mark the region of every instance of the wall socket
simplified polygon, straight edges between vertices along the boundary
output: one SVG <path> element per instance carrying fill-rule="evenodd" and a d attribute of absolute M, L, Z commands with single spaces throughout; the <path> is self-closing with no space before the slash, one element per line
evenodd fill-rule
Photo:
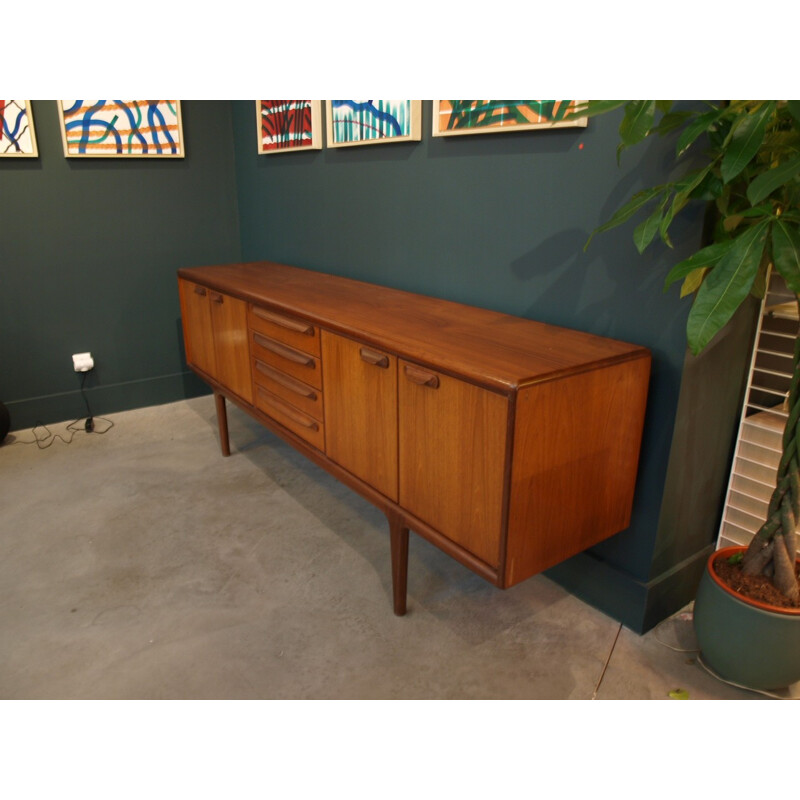
<path fill-rule="evenodd" d="M 75 372 L 86 372 L 92 370 L 94 367 L 94 361 L 91 355 L 88 351 L 87 353 L 72 354 L 73 365 Z"/>

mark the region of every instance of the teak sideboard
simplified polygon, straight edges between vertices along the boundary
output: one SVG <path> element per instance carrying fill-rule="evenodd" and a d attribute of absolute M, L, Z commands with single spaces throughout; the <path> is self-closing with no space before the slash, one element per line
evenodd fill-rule
<path fill-rule="evenodd" d="M 180 268 L 178 278 L 187 363 L 214 391 L 222 452 L 229 455 L 226 398 L 383 511 L 389 522 L 394 611 L 401 616 L 406 610 L 409 529 L 500 588 L 509 587 L 568 558 L 629 526 L 644 418 L 651 358 L 648 349 L 590 334 L 359 281 L 270 262 Z"/>

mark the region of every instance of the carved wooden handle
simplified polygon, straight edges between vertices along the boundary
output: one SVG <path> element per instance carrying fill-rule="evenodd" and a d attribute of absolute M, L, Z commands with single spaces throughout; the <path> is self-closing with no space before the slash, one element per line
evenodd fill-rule
<path fill-rule="evenodd" d="M 293 392 L 311 400 L 317 400 L 317 394 L 313 389 L 283 373 L 256 359 L 255 363 L 256 369 L 271 379 Z"/>
<path fill-rule="evenodd" d="M 389 368 L 389 358 L 384 354 L 378 353 L 361 346 L 359 353 L 362 360 L 369 364 L 382 368 Z"/>
<path fill-rule="evenodd" d="M 314 368 L 314 358 L 267 338 L 262 336 L 258 333 L 254 333 L 254 339 L 257 344 L 297 364 Z"/>
<path fill-rule="evenodd" d="M 273 407 L 298 424 L 311 430 L 316 431 L 320 430 L 317 422 L 311 418 L 304 415 L 270 394 L 258 386 L 259 394 L 264 402 Z"/>
<path fill-rule="evenodd" d="M 260 318 L 273 323 L 294 332 L 313 336 L 314 332 L 314 326 L 299 320 L 290 319 L 274 312 L 271 312 L 254 306 L 252 310 L 254 315 Z"/>
<path fill-rule="evenodd" d="M 427 386 L 435 389 L 439 387 L 439 377 L 435 374 L 415 366 L 405 365 L 405 371 L 406 377 L 413 382 L 417 384 Z"/>
<path fill-rule="evenodd" d="M 194 288 L 194 293 L 195 293 L 201 296 L 206 296 L 207 293 L 206 288 L 201 286 L 195 285 Z"/>

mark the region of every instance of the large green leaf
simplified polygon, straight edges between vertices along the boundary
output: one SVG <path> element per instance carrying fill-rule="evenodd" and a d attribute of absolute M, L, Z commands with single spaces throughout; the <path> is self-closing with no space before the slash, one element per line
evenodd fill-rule
<path fill-rule="evenodd" d="M 636 194 L 624 205 L 605 223 L 594 230 L 584 246 L 585 252 L 591 240 L 596 233 L 604 232 L 625 222 L 646 205 L 655 197 L 665 191 L 665 186 L 657 186 L 643 191 Z"/>
<path fill-rule="evenodd" d="M 722 108 L 713 110 L 700 115 L 691 123 L 687 125 L 685 129 L 679 138 L 676 147 L 676 157 L 681 156 L 695 140 L 704 132 L 714 125 L 720 117 L 724 114 L 726 109 Z"/>
<path fill-rule="evenodd" d="M 708 274 L 698 291 L 687 321 L 687 338 L 690 349 L 694 355 L 698 354 L 730 319 L 750 292 L 758 270 L 764 250 L 769 221 L 765 220 L 754 226 L 733 240 L 729 251 Z"/>
<path fill-rule="evenodd" d="M 642 100 L 629 102 L 625 108 L 625 115 L 620 125 L 619 132 L 623 145 L 629 147 L 643 140 L 649 132 L 654 122 L 656 106 L 655 101 Z"/>
<path fill-rule="evenodd" d="M 788 286 L 796 294 L 800 294 L 800 231 L 796 225 L 790 225 L 780 218 L 773 223 L 772 238 L 772 251 L 773 263 L 776 269 L 784 278 Z"/>
<path fill-rule="evenodd" d="M 639 253 L 643 253 L 646 248 L 652 241 L 659 228 L 664 210 L 669 199 L 669 194 L 666 194 L 663 200 L 652 214 L 635 228 L 633 236 L 633 239 Z"/>
<path fill-rule="evenodd" d="M 732 248 L 734 241 L 731 240 L 715 243 L 704 248 L 675 265 L 668 274 L 665 280 L 664 291 L 668 289 L 672 283 L 684 278 L 697 269 L 714 267 Z"/>
<path fill-rule="evenodd" d="M 661 136 L 665 135 L 683 126 L 689 118 L 693 117 L 694 113 L 690 111 L 673 111 L 664 114 L 659 123 L 654 130 Z"/>
<path fill-rule="evenodd" d="M 733 130 L 730 142 L 721 164 L 721 177 L 726 184 L 741 173 L 757 152 L 764 138 L 765 131 L 777 105 L 774 100 L 761 105 L 743 119 Z"/>
<path fill-rule="evenodd" d="M 800 154 L 794 158 L 756 177 L 747 188 L 747 197 L 751 204 L 755 205 L 768 196 L 775 190 L 789 181 L 800 173 Z"/>
<path fill-rule="evenodd" d="M 662 217 L 659 227 L 659 233 L 663 241 L 669 248 L 673 246 L 668 232 L 674 218 L 686 205 L 692 195 L 708 176 L 714 162 L 705 168 L 691 173 L 679 181 L 673 184 L 674 198 L 668 210 Z"/>

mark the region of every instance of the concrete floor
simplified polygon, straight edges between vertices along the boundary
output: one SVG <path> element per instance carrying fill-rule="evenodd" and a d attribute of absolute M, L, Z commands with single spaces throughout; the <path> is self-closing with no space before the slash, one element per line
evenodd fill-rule
<path fill-rule="evenodd" d="M 669 699 L 671 690 L 686 689 L 689 698 L 757 699 L 760 695 L 719 682 L 699 665 L 694 648 L 690 609 L 640 637 L 540 575 L 504 592 L 496 589 L 412 533 L 409 566 L 408 615 L 399 619 L 392 614 L 388 528 L 382 514 L 235 408 L 229 407 L 232 456 L 223 459 L 218 446 L 213 400 L 210 396 L 109 416 L 114 426 L 103 435 L 77 432 L 69 445 L 59 440 L 40 450 L 30 430 L 11 433 L 0 450 L 0 699 Z M 49 429 L 69 439 L 63 423 Z M 110 424 L 97 418 L 98 432 Z"/>

